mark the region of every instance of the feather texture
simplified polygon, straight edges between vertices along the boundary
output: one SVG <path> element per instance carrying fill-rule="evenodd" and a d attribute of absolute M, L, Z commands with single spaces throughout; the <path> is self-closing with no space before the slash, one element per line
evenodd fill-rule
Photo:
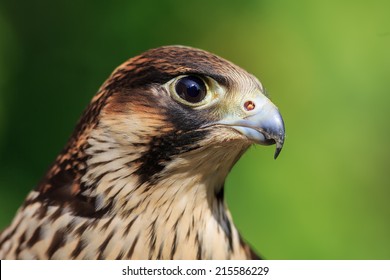
<path fill-rule="evenodd" d="M 151 50 L 126 62 L 117 68 L 97 93 L 84 113 L 67 144 L 36 188 L 28 196 L 9 227 L 2 232 L 0 238 L 0 259 L 249 259 L 258 258 L 240 236 L 224 201 L 223 188 L 225 179 L 234 164 L 253 142 L 241 133 L 230 127 L 218 124 L 219 119 L 238 115 L 238 108 L 246 96 L 254 93 L 263 94 L 263 88 L 256 78 L 229 62 L 207 52 L 187 47 L 171 46 Z M 172 97 L 169 81 L 181 75 L 196 75 L 210 81 L 209 92 L 217 96 L 211 105 L 195 107 L 183 105 Z"/>

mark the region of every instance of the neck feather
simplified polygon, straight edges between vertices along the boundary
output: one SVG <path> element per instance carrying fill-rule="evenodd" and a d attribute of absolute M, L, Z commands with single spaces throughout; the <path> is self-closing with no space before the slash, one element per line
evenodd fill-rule
<path fill-rule="evenodd" d="M 87 171 L 81 180 L 86 187 L 83 195 L 94 197 L 97 211 L 109 207 L 110 213 L 118 216 L 127 227 L 131 225 L 130 244 L 136 242 L 140 246 L 134 245 L 133 252 L 137 258 L 183 258 L 187 259 L 196 258 L 216 259 L 237 258 L 243 258 L 248 254 L 232 221 L 231 216 L 224 202 L 223 193 L 223 185 L 226 177 L 231 168 L 247 147 L 235 145 L 232 152 L 232 144 L 228 143 L 215 146 L 200 145 L 196 148 L 184 153 L 165 163 L 163 170 L 148 180 L 144 181 L 136 174 L 140 164 L 139 159 L 141 154 L 147 151 L 147 145 L 139 145 L 137 153 L 132 152 L 133 146 L 125 146 L 114 141 L 103 133 L 97 133 L 89 140 L 89 147 L 86 151 L 89 156 L 87 163 Z M 178 244 L 190 244 L 187 250 L 178 250 Z M 144 253 L 142 244 L 148 244 L 149 251 Z"/>

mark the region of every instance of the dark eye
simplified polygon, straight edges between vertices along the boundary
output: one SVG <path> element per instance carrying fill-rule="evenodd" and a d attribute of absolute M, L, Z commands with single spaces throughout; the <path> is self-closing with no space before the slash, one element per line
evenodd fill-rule
<path fill-rule="evenodd" d="M 207 91 L 207 90 L 206 86 L 204 82 L 201 78 L 194 76 L 185 76 L 187 77 L 180 78 L 176 83 L 175 88 L 176 92 L 180 97 L 188 102 L 193 103 L 197 103 L 201 101 L 205 98 Z"/>

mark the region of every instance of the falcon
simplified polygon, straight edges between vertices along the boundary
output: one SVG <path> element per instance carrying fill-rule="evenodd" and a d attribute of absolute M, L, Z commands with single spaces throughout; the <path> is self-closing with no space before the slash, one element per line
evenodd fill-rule
<path fill-rule="evenodd" d="M 36 188 L 29 194 L 10 225 L 0 234 L 0 259 L 255 259 L 259 257 L 241 237 L 233 222 L 231 215 L 224 201 L 224 182 L 230 170 L 241 156 L 252 144 L 269 145 L 276 144 L 275 159 L 282 149 L 285 132 L 283 120 L 277 108 L 268 98 L 262 85 L 255 77 L 230 62 L 203 50 L 181 46 L 167 46 L 150 50 L 129 60 L 118 67 L 101 87 L 83 114 L 67 144 Z"/>

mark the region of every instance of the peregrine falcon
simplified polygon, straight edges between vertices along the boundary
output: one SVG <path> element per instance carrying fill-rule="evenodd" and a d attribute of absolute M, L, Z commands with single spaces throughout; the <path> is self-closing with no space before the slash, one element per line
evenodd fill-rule
<path fill-rule="evenodd" d="M 269 145 L 276 144 L 275 159 L 283 147 L 285 131 L 283 120 L 277 108 L 268 98 L 262 85 L 254 76 L 230 62 L 203 50 L 181 46 L 166 46 L 150 50 L 125 62 L 116 69 L 101 87 L 84 112 L 68 142 L 35 189 L 31 191 L 9 226 L 0 234 L 0 259 L 255 259 L 259 257 L 241 237 L 233 222 L 231 215 L 224 201 L 224 182 L 230 170 L 245 151 L 253 144 Z"/>

